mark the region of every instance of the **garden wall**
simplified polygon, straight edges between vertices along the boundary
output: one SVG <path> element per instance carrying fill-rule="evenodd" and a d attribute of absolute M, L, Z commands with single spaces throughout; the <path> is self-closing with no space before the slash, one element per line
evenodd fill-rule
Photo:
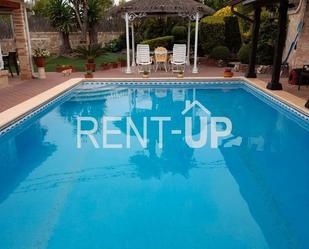
<path fill-rule="evenodd" d="M 296 36 L 297 32 L 297 28 L 299 23 L 303 19 L 305 24 L 304 28 L 297 45 L 297 49 L 293 51 L 288 61 L 292 68 L 297 68 L 309 63 L 309 6 L 309 0 L 302 0 L 302 4 L 298 10 L 294 12 L 290 12 L 289 18 L 289 22 L 287 38 L 284 55 L 284 59 L 285 58 L 292 43 Z"/>
<path fill-rule="evenodd" d="M 45 48 L 49 50 L 52 54 L 59 54 L 61 42 L 61 39 L 58 32 L 30 32 L 31 42 L 32 49 L 39 48 Z M 119 37 L 121 33 L 122 32 L 98 32 L 98 38 L 99 42 L 103 45 L 108 42 Z M 14 39 L 2 39 L 1 42 L 2 49 L 3 53 L 6 53 L 10 51 L 14 51 L 15 49 L 15 44 L 13 40 Z M 73 48 L 79 45 L 80 37 L 80 33 L 77 32 L 75 33 L 70 34 L 70 38 L 71 44 Z"/>

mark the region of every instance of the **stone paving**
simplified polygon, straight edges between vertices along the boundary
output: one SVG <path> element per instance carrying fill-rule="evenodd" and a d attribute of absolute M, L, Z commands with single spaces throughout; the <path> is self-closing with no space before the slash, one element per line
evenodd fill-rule
<path fill-rule="evenodd" d="M 9 85 L 5 87 L 0 88 L 0 113 L 41 93 L 62 83 L 72 78 L 83 78 L 83 73 L 72 73 L 69 77 L 65 77 L 60 73 L 47 73 L 47 79 L 42 80 L 36 79 L 22 81 L 17 76 L 9 79 Z M 118 68 L 105 71 L 99 71 L 94 73 L 95 78 L 123 78 L 125 79 L 142 77 L 136 73 L 136 71 L 129 75 L 124 73 L 125 68 Z M 189 68 L 185 74 L 185 77 L 222 77 L 223 75 L 224 68 L 212 67 L 200 65 L 200 70 L 198 74 L 192 74 Z M 305 99 L 309 99 L 309 87 L 302 86 L 300 91 L 298 91 L 297 86 L 292 86 L 287 84 L 287 79 L 285 78 L 281 80 L 284 87 L 284 91 L 288 92 L 298 97 Z M 149 78 L 172 77 L 177 78 L 172 72 L 159 71 L 161 72 L 152 72 Z M 257 77 L 264 81 L 266 87 L 266 83 L 270 80 L 270 75 L 263 75 Z M 243 76 L 243 73 L 235 73 L 235 76 Z"/>

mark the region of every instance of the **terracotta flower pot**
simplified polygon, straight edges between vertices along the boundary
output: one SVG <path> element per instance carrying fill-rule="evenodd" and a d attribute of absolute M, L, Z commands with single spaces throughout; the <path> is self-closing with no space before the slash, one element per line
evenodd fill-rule
<path fill-rule="evenodd" d="M 34 57 L 34 61 L 37 67 L 45 67 L 46 61 L 45 57 Z"/>
<path fill-rule="evenodd" d="M 85 76 L 85 78 L 93 78 L 93 74 L 89 73 L 87 73 L 83 76 Z"/>
<path fill-rule="evenodd" d="M 110 65 L 108 64 L 104 64 L 101 66 L 102 70 L 109 70 L 110 69 Z"/>
<path fill-rule="evenodd" d="M 231 69 L 225 69 L 224 73 L 224 77 L 228 78 L 233 77 L 234 74 L 233 73 Z"/>
<path fill-rule="evenodd" d="M 149 74 L 143 74 L 143 76 L 142 77 L 146 79 L 150 78 L 149 77 Z"/>
<path fill-rule="evenodd" d="M 181 79 L 184 78 L 184 74 L 182 73 L 178 73 L 177 76 L 177 78 Z"/>

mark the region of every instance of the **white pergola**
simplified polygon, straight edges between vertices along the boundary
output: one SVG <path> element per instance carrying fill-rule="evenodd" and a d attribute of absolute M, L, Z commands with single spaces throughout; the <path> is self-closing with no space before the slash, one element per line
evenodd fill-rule
<path fill-rule="evenodd" d="M 132 71 L 131 67 L 136 67 L 135 52 L 134 23 L 134 20 L 138 18 L 144 18 L 148 16 L 166 15 L 169 16 L 179 16 L 184 18 L 188 20 L 187 54 L 187 65 L 190 65 L 190 57 L 191 35 L 191 22 L 195 22 L 194 63 L 192 73 L 198 73 L 197 59 L 198 53 L 199 22 L 202 17 L 213 14 L 214 10 L 207 6 L 197 2 L 194 0 L 133 0 L 126 3 L 120 7 L 117 7 L 113 14 L 122 14 L 125 20 L 126 28 L 126 36 L 127 58 L 127 64 L 126 73 L 131 75 Z M 131 29 L 132 63 L 130 56 L 130 27 Z"/>

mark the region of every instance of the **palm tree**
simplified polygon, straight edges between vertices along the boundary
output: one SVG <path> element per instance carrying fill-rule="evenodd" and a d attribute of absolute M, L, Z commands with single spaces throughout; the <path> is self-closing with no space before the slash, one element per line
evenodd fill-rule
<path fill-rule="evenodd" d="M 72 14 L 72 10 L 71 8 L 65 0 L 50 0 L 48 7 L 48 13 L 51 24 L 51 25 L 59 31 L 61 35 L 62 43 L 60 49 L 60 53 L 63 55 L 71 54 L 72 50 L 70 43 L 69 34 L 73 27 Z"/>
<path fill-rule="evenodd" d="M 98 43 L 97 30 L 98 25 L 100 21 L 103 17 L 104 12 L 110 7 L 112 6 L 112 1 L 110 0 L 88 0 L 88 14 L 87 18 L 88 24 L 89 38 L 90 44 L 96 44 Z"/>

